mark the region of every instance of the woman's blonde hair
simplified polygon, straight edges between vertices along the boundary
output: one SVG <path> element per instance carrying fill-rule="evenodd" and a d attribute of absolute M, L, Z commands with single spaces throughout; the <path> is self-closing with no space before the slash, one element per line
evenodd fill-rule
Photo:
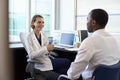
<path fill-rule="evenodd" d="M 43 18 L 43 16 L 39 15 L 34 15 L 32 19 L 31 24 L 32 29 L 36 28 L 35 27 L 33 23 L 35 22 L 37 17 Z"/>

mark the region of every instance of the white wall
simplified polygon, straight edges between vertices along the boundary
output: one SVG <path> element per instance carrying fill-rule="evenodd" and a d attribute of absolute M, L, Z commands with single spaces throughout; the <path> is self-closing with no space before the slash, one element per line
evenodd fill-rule
<path fill-rule="evenodd" d="M 120 33 L 110 33 L 117 39 L 119 46 L 120 44 Z"/>
<path fill-rule="evenodd" d="M 71 31 L 75 30 L 75 1 L 73 0 L 60 0 L 60 26 L 61 30 L 64 30 Z"/>

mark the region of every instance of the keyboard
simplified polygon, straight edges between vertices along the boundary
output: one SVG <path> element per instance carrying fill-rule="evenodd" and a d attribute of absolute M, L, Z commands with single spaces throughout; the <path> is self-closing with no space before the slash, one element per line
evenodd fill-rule
<path fill-rule="evenodd" d="M 55 48 L 63 48 L 61 49 L 70 48 L 74 48 L 72 46 L 60 45 L 55 45 Z"/>

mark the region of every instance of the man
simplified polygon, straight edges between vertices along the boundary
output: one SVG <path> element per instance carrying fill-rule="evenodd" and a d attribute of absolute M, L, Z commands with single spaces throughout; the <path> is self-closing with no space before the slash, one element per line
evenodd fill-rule
<path fill-rule="evenodd" d="M 105 27 L 108 21 L 108 15 L 106 11 L 102 9 L 94 9 L 88 14 L 87 21 L 87 26 L 88 32 L 93 32 L 93 34 L 89 37 L 87 38 L 82 42 L 75 59 L 74 62 L 72 62 L 70 67 L 67 73 L 69 79 L 74 80 L 78 79 L 82 74 L 82 76 L 85 80 L 89 80 L 92 76 L 92 74 L 95 69 L 97 65 L 102 64 L 108 65 L 117 64 L 115 63 L 119 62 L 120 58 L 120 47 L 119 49 L 118 44 L 114 37 L 110 35 L 110 34 L 105 31 Z M 81 79 L 79 79 L 79 80 L 83 80 Z"/>

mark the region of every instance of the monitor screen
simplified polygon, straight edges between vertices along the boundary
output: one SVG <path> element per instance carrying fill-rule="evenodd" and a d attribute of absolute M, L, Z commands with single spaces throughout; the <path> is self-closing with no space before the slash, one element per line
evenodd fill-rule
<path fill-rule="evenodd" d="M 61 33 L 61 35 L 60 44 L 72 46 L 74 45 L 74 35 L 76 34 L 72 33 Z"/>

